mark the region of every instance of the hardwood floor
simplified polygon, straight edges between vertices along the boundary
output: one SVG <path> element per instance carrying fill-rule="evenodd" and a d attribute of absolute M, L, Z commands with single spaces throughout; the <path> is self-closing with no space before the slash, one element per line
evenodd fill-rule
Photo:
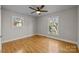
<path fill-rule="evenodd" d="M 78 54 L 79 52 L 79 47 L 78 49 Z"/>
<path fill-rule="evenodd" d="M 71 53 L 78 52 L 78 49 L 76 44 L 66 42 L 57 40 L 55 39 L 48 38 L 43 36 L 36 35 L 31 37 L 20 39 L 21 40 L 16 40 L 11 42 L 3 43 L 2 46 L 2 52 L 5 53 L 22 53 L 20 52 L 27 53 L 57 53 L 55 52 L 60 53 L 58 52 L 63 53 L 67 52 L 65 53 L 73 52 Z"/>

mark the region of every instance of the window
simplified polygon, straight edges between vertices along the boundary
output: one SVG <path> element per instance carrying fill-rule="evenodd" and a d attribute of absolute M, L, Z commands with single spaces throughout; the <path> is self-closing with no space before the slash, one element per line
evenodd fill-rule
<path fill-rule="evenodd" d="M 23 25 L 24 18 L 23 17 L 13 16 L 12 17 L 13 21 L 12 21 L 14 26 L 17 27 L 22 27 Z"/>
<path fill-rule="evenodd" d="M 49 22 L 49 34 L 54 35 L 58 35 L 59 33 L 59 16 L 52 16 L 54 17 L 50 17 Z"/>

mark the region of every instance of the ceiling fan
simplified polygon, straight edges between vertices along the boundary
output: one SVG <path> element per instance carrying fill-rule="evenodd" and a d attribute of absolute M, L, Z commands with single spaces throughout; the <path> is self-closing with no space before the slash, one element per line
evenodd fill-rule
<path fill-rule="evenodd" d="M 42 5 L 39 7 L 34 8 L 32 7 L 28 7 L 33 10 L 35 11 L 31 12 L 31 14 L 34 13 L 36 13 L 40 15 L 42 11 L 43 12 L 49 12 L 47 10 L 43 10 L 43 8 L 46 6 Z"/>

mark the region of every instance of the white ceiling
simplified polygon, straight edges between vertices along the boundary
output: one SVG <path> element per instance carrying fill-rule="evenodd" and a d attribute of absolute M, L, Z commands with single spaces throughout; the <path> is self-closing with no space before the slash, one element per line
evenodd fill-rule
<path fill-rule="evenodd" d="M 3 8 L 14 11 L 20 13 L 33 16 L 40 16 L 35 13 L 31 14 L 31 12 L 34 10 L 29 9 L 29 6 L 35 7 L 40 5 L 5 5 L 1 7 Z M 44 9 L 49 11 L 46 13 L 42 13 L 41 16 L 44 15 L 52 13 L 63 10 L 74 7 L 77 7 L 74 5 L 45 5 Z"/>

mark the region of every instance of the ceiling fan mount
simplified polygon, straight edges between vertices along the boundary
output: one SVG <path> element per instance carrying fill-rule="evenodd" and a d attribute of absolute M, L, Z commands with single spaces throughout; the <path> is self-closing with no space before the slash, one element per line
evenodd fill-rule
<path fill-rule="evenodd" d="M 33 10 L 35 11 L 31 12 L 31 14 L 36 13 L 40 15 L 42 12 L 49 12 L 47 10 L 43 10 L 43 9 L 45 6 L 46 5 L 42 5 L 39 7 L 34 8 L 32 7 L 28 7 Z"/>

